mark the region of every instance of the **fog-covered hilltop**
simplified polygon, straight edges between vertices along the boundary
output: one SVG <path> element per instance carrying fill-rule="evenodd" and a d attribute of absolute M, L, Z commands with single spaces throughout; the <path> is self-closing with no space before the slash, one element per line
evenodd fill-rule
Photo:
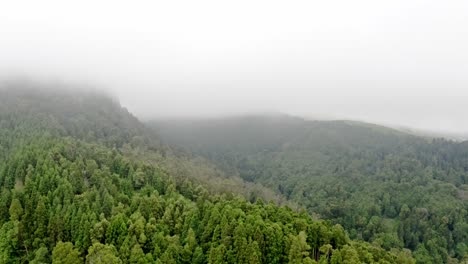
<path fill-rule="evenodd" d="M 26 126 L 31 126 L 35 125 L 39 128 L 55 135 L 64 136 L 70 136 L 90 141 L 97 141 L 111 147 L 121 147 L 126 143 L 134 143 L 142 139 L 147 146 L 158 142 L 154 133 L 149 132 L 147 128 L 125 109 L 121 107 L 118 101 L 101 92 L 88 90 L 81 92 L 74 91 L 72 87 L 63 87 L 58 84 L 53 84 L 49 86 L 45 83 L 35 85 L 34 83 L 20 81 L 11 83 L 7 82 L 0 85 L 0 110 L 2 114 L 2 123 L 11 122 L 10 127 L 15 128 L 13 121 Z"/>
<path fill-rule="evenodd" d="M 275 117 L 247 116 L 221 119 L 156 121 L 150 123 L 160 136 L 162 141 L 182 147 L 195 154 L 208 158 L 230 173 L 236 173 L 246 181 L 260 183 L 293 201 L 306 207 L 310 213 L 342 225 L 349 231 L 352 238 L 363 239 L 386 248 L 410 248 L 419 263 L 444 263 L 467 258 L 468 232 L 468 143 L 421 137 L 390 128 L 371 124 L 351 121 L 310 121 L 284 115 Z"/>
<path fill-rule="evenodd" d="M 85 88 L 81 91 L 80 87 L 52 83 L 16 82 L 4 83 L 0 88 L 0 112 L 2 116 L 0 125 L 8 129 L 0 139 L 3 143 L 0 149 L 5 151 L 17 140 L 22 143 L 37 136 L 53 138 L 58 137 L 72 137 L 83 141 L 95 143 L 123 152 L 136 159 L 163 164 L 164 168 L 174 173 L 181 181 L 188 177 L 209 186 L 211 192 L 222 192 L 226 191 L 240 193 L 255 200 L 258 197 L 280 203 L 283 199 L 259 185 L 247 184 L 237 177 L 229 177 L 223 173 L 211 163 L 200 157 L 193 157 L 189 154 L 177 148 L 161 144 L 158 135 L 142 123 L 126 109 L 121 106 L 118 100 L 99 91 Z"/>

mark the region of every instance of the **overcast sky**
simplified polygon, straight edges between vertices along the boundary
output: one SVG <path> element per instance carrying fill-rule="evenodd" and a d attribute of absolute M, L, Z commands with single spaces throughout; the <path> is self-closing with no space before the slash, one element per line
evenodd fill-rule
<path fill-rule="evenodd" d="M 346 118 L 444 131 L 468 132 L 468 0 L 400 0 L 262 1 L 121 1 L 19 1 L 3 1 L 0 5 L 0 72 L 3 76 L 24 75 L 84 82 L 88 82 L 112 91 L 129 110 L 141 118 L 195 116 L 213 116 L 252 112 L 283 112 L 309 117 Z"/>

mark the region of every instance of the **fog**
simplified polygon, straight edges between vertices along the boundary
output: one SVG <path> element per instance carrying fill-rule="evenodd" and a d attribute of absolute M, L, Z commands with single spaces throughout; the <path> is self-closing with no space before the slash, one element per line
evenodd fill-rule
<path fill-rule="evenodd" d="M 463 0 L 439 1 L 424 0 L 364 1 L 164 1 L 6 1 L 0 7 L 0 67 L 1 79 L 17 76 L 85 83 L 105 89 L 119 97 L 122 104 L 141 119 L 183 117 L 209 117 L 250 113 L 281 112 L 310 118 L 333 119 L 351 119 L 439 131 L 462 133 L 468 132 L 466 109 L 468 94 L 468 2 Z"/>

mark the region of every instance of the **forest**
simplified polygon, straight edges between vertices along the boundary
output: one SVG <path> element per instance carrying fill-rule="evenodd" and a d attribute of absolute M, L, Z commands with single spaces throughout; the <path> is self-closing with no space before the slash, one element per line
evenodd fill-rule
<path fill-rule="evenodd" d="M 456 142 L 439 138 L 426 138 L 408 134 L 389 128 L 365 123 L 346 121 L 310 121 L 285 115 L 259 116 L 254 115 L 221 119 L 156 121 L 150 123 L 164 142 L 179 146 L 194 154 L 203 156 L 215 163 L 230 175 L 237 175 L 249 182 L 259 183 L 303 207 L 315 219 L 324 219 L 343 226 L 351 239 L 368 242 L 387 250 L 398 249 L 410 249 L 417 263 L 466 263 L 468 255 L 468 142 Z"/>
<path fill-rule="evenodd" d="M 276 168 L 271 167 L 258 175 L 258 183 L 240 173 L 236 175 L 224 168 L 227 164 L 237 171 L 246 168 L 261 170 L 260 162 L 237 169 L 234 163 L 221 164 L 206 157 L 195 155 L 181 147 L 166 144 L 159 135 L 132 115 L 115 100 L 106 95 L 40 87 L 27 84 L 10 84 L 0 90 L 0 263 L 429 263 L 436 257 L 446 257 L 442 261 L 462 261 L 463 245 L 466 237 L 463 206 L 455 215 L 447 215 L 445 221 L 431 236 L 440 235 L 449 227 L 443 238 L 433 243 L 456 242 L 456 255 L 449 251 L 455 245 L 446 246 L 446 255 L 433 255 L 432 248 L 413 252 L 390 233 L 379 241 L 357 236 L 360 227 L 342 223 L 332 214 L 318 217 L 311 212 L 313 196 L 305 203 L 294 197 L 294 173 L 306 169 L 302 166 L 290 172 L 291 179 L 284 182 L 285 192 L 268 189 L 272 182 L 259 180 Z M 423 214 L 428 221 L 432 219 L 429 209 L 422 212 L 408 203 L 408 209 L 401 212 L 412 229 L 413 221 L 426 226 L 429 222 L 421 222 L 416 218 Z M 332 206 L 330 212 L 345 215 L 347 211 L 339 212 L 340 201 L 318 197 L 317 204 Z M 375 224 L 369 235 L 386 235 L 383 215 Z M 449 184 L 438 186 L 441 194 L 450 191 Z M 321 192 L 333 192 L 328 185 Z M 397 202 L 390 199 L 390 206 Z"/>

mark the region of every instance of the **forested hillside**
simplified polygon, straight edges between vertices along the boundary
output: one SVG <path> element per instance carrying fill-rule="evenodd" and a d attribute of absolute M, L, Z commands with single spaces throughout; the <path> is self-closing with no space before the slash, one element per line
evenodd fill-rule
<path fill-rule="evenodd" d="M 162 144 L 157 136 L 113 100 L 98 94 L 32 88 L 25 84 L 8 84 L 0 90 L 0 263 L 408 263 L 414 263 L 411 252 L 400 247 L 382 247 L 378 244 L 352 240 L 342 226 L 329 221 L 317 220 L 304 211 L 298 211 L 276 205 L 281 201 L 281 195 L 275 196 L 259 185 L 245 183 L 236 177 L 227 177 L 213 164 Z"/>
<path fill-rule="evenodd" d="M 251 116 L 211 120 L 161 121 L 151 123 L 161 137 L 162 141 L 180 146 L 197 155 L 201 155 L 213 161 L 229 173 L 238 175 L 246 181 L 260 183 L 293 201 L 307 208 L 308 212 L 318 218 L 330 220 L 345 227 L 351 238 L 367 241 L 385 248 L 410 248 L 418 263 L 454 263 L 468 261 L 468 143 L 418 137 L 380 126 L 350 121 L 307 121 L 299 118 L 280 116 Z"/>

